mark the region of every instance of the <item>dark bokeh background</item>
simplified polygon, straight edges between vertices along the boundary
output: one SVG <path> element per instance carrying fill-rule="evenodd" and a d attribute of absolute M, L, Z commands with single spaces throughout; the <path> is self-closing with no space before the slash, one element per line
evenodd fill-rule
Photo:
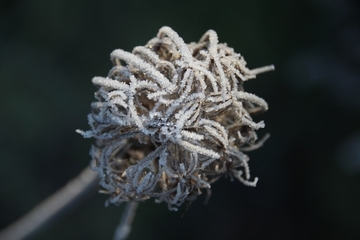
<path fill-rule="evenodd" d="M 360 7 L 356 0 L 299 0 L 199 1 L 195 0 L 163 1 L 27 0 L 5 0 L 0 3 L 0 162 L 0 229 L 11 223 L 78 174 L 90 161 L 88 153 L 92 140 L 84 140 L 74 129 L 88 129 L 86 116 L 95 90 L 91 83 L 92 76 L 105 76 L 110 68 L 109 54 L 113 49 L 120 48 L 130 51 L 137 45 L 143 45 L 156 34 L 162 25 L 172 26 L 186 42 L 197 41 L 207 29 L 216 29 L 221 42 L 226 42 L 245 57 L 251 69 L 273 63 L 277 71 L 260 75 L 257 79 L 245 84 L 245 89 L 266 99 L 271 107 L 267 113 L 256 118 L 265 120 L 267 128 L 258 134 L 272 133 L 264 147 L 250 154 L 252 175 L 260 178 L 257 188 L 252 188 L 224 179 L 214 184 L 212 196 L 208 205 L 203 204 L 204 196 L 194 202 L 183 217 L 184 207 L 178 212 L 168 212 L 166 204 L 155 204 L 151 199 L 140 205 L 130 239 L 321 239 L 360 239 Z M 84 204 L 38 233 L 33 239 L 111 239 L 123 209 L 115 206 L 104 208 L 105 195 L 94 194 Z"/>

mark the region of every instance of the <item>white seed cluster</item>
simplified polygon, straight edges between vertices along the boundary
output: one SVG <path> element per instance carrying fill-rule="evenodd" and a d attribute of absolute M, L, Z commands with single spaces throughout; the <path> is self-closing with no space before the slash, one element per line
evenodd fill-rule
<path fill-rule="evenodd" d="M 111 52 L 111 59 L 114 65 L 107 77 L 94 77 L 93 82 L 98 88 L 95 97 L 97 101 L 92 103 L 92 112 L 87 116 L 92 130 L 84 132 L 77 129 L 85 138 L 96 138 L 96 145 L 91 148 L 92 169 L 98 172 L 102 186 L 110 196 L 110 203 L 120 203 L 126 201 L 140 201 L 153 197 L 159 202 L 167 202 L 170 210 L 175 210 L 185 201 L 193 201 L 201 193 L 201 189 L 210 188 L 210 184 L 224 175 L 237 178 L 247 186 L 256 186 L 257 178 L 250 180 L 249 157 L 242 152 L 258 148 L 268 136 L 257 142 L 256 130 L 265 126 L 263 122 L 256 123 L 251 119 L 251 114 L 268 110 L 267 102 L 255 95 L 244 91 L 243 82 L 256 77 L 257 74 L 275 69 L 271 66 L 249 70 L 244 59 L 225 44 L 219 44 L 216 32 L 208 30 L 197 43 L 185 44 L 175 31 L 168 27 L 162 27 L 155 38 L 151 39 L 145 46 L 135 47 L 131 53 L 118 49 Z"/>

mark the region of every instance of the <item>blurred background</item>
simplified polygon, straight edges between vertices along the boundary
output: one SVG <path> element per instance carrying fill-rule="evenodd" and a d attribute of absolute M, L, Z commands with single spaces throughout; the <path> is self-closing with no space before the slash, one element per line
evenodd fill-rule
<path fill-rule="evenodd" d="M 187 42 L 197 41 L 208 28 L 217 31 L 220 42 L 225 42 L 244 56 L 250 69 L 274 63 L 277 71 L 259 75 L 257 79 L 245 83 L 245 90 L 266 99 L 270 107 L 268 112 L 255 118 L 256 122 L 264 119 L 267 127 L 259 132 L 259 136 L 270 133 L 271 137 L 261 149 L 249 153 L 252 176 L 259 176 L 259 182 L 256 188 L 247 187 L 238 182 L 222 179 L 213 185 L 210 201 L 204 206 L 205 196 L 200 197 L 187 210 L 184 206 L 177 212 L 168 211 L 166 204 L 157 204 L 151 199 L 139 206 L 130 239 L 321 239 L 360 239 L 360 4 L 354 0 L 304 0 L 200 1 L 196 0 L 166 1 L 23 0 L 3 0 L 0 4 L 0 196 L 0 230 L 19 218 L 74 177 L 89 164 L 90 158 L 88 154 L 92 139 L 83 139 L 74 129 L 88 130 L 87 118 L 95 89 L 91 82 L 92 76 L 106 76 L 111 66 L 109 53 L 117 47 L 131 52 L 133 47 L 144 44 L 156 35 L 159 28 L 165 25 L 172 27 Z M 106 196 L 94 192 L 80 205 L 29 239 L 111 239 L 124 207 L 104 206 Z"/>

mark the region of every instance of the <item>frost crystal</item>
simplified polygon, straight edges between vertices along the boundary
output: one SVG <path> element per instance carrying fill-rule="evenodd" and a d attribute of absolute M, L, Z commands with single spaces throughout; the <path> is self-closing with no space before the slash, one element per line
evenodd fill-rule
<path fill-rule="evenodd" d="M 118 49 L 111 52 L 111 60 L 114 65 L 107 77 L 95 77 L 92 81 L 99 88 L 95 94 L 96 102 L 91 103 L 92 111 L 88 116 L 90 130 L 85 132 L 78 130 L 85 138 L 96 138 L 96 145 L 91 149 L 92 162 L 91 166 L 100 176 L 102 186 L 110 196 L 110 203 L 120 203 L 126 201 L 140 201 L 153 197 L 159 202 L 166 201 L 170 210 L 175 210 L 185 201 L 194 201 L 203 188 L 209 188 L 211 184 L 224 175 L 228 175 L 231 179 L 236 178 L 246 185 L 255 186 L 258 179 L 250 180 L 249 157 L 242 152 L 259 148 L 267 136 L 258 142 L 255 130 L 265 127 L 263 122 L 255 123 L 250 115 L 268 110 L 267 102 L 255 95 L 244 91 L 243 82 L 256 77 L 257 74 L 275 69 L 271 66 L 249 70 L 242 56 L 226 45 L 219 43 L 216 32 L 208 30 L 197 43 L 185 44 L 182 38 L 169 27 L 162 27 L 155 38 L 151 39 L 145 46 L 135 47 L 131 53 Z"/>

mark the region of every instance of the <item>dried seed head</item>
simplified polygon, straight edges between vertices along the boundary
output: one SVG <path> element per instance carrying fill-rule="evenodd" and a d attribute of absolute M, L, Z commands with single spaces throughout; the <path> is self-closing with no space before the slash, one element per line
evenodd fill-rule
<path fill-rule="evenodd" d="M 94 77 L 93 82 L 98 88 L 95 97 L 97 101 L 92 103 L 92 111 L 88 118 L 91 130 L 85 132 L 78 130 L 84 137 L 92 137 L 96 139 L 96 145 L 91 148 L 92 169 L 100 175 L 102 187 L 111 195 L 110 203 L 120 203 L 124 201 L 139 201 L 154 197 L 159 202 L 165 201 L 173 211 L 185 201 L 192 201 L 201 193 L 201 189 L 205 188 L 225 174 L 238 179 L 246 185 L 255 186 L 258 179 L 250 180 L 249 157 L 242 152 L 255 149 L 262 145 L 263 140 L 257 141 L 256 130 L 265 126 L 263 122 L 256 123 L 251 119 L 251 114 L 268 110 L 267 102 L 255 95 L 244 91 L 243 82 L 256 77 L 257 74 L 275 69 L 271 66 L 249 70 L 244 59 L 225 44 L 219 44 L 216 32 L 210 30 L 205 33 L 198 43 L 185 44 L 175 31 L 168 27 L 162 27 L 155 38 L 151 39 L 145 46 L 135 47 L 131 53 L 118 49 L 111 52 L 111 59 L 114 65 L 107 77 Z"/>

